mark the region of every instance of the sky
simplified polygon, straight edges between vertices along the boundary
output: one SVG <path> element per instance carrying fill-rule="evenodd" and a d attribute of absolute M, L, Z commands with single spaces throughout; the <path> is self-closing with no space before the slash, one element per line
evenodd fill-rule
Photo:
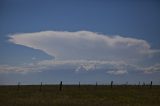
<path fill-rule="evenodd" d="M 23 84 L 38 84 L 41 82 L 48 84 L 56 84 L 62 81 L 66 84 L 77 84 L 80 82 L 86 84 L 94 84 L 97 82 L 101 84 L 109 84 L 112 80 L 118 84 L 124 84 L 127 82 L 131 84 L 137 84 L 141 82 L 149 83 L 153 80 L 153 84 L 160 84 L 160 27 L 160 0 L 0 0 L 0 84 L 16 84 L 20 82 Z"/>

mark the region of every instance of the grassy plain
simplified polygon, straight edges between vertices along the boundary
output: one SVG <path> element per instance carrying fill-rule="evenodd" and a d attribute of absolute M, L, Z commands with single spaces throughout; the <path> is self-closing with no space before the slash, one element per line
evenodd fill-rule
<path fill-rule="evenodd" d="M 26 85 L 28 86 L 22 85 L 18 90 L 18 86 L 0 86 L 0 106 L 160 106 L 160 86 L 154 86 L 151 88 L 147 87 L 129 86 L 114 86 L 112 89 L 110 86 L 98 85 L 97 87 L 93 85 L 81 85 L 80 87 L 77 85 L 64 85 L 61 92 L 60 90 L 59 92 L 59 86 L 57 85 L 43 85 L 40 91 L 40 85 Z"/>

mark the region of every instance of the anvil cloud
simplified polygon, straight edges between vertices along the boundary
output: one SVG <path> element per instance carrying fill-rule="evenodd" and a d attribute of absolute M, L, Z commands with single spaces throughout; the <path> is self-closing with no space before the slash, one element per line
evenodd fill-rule
<path fill-rule="evenodd" d="M 112 61 L 117 62 L 122 61 L 126 63 L 127 64 L 131 64 L 136 65 L 140 63 L 143 64 L 144 60 L 150 60 L 150 61 L 155 58 L 155 54 L 159 56 L 159 50 L 153 49 L 152 49 L 150 44 L 146 41 L 145 40 L 127 37 L 123 37 L 119 35 L 111 36 L 103 34 L 87 31 L 68 32 L 66 31 L 41 31 L 43 32 L 25 33 L 20 33 L 11 35 L 9 41 L 15 44 L 21 45 L 35 49 L 38 49 L 55 58 L 54 62 L 55 61 L 76 61 L 80 60 L 89 61 Z M 127 73 L 126 69 L 122 70 L 121 69 L 116 71 L 119 73 Z M 159 63 L 159 60 L 157 63 L 157 61 L 154 63 L 150 63 L 150 65 L 153 65 Z M 112 70 L 107 72 L 108 73 L 112 73 L 116 72 Z M 86 67 L 90 67 L 93 65 L 88 65 L 90 66 L 86 66 Z M 80 67 L 79 66 L 78 70 L 82 68 Z M 85 64 L 81 66 L 85 67 Z"/>
<path fill-rule="evenodd" d="M 27 33 L 15 34 L 11 36 L 10 37 L 10 41 L 16 44 L 23 45 L 30 48 L 42 50 L 44 52 L 54 57 L 59 60 L 72 60 L 79 59 L 100 60 L 118 60 L 122 59 L 125 60 L 129 60 L 137 58 L 143 58 L 144 56 L 148 56 L 156 52 L 156 50 L 152 50 L 149 44 L 149 43 L 144 40 L 137 39 L 133 38 L 128 38 L 120 36 L 109 36 L 93 32 L 85 31 L 72 32 L 52 31 L 42 31 L 44 32 Z"/>

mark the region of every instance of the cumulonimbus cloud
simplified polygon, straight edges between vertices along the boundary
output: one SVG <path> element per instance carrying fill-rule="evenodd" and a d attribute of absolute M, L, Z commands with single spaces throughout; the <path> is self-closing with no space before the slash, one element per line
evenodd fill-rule
<path fill-rule="evenodd" d="M 54 57 L 59 60 L 74 60 L 79 59 L 100 60 L 121 60 L 121 59 L 125 60 L 129 60 L 137 58 L 137 59 L 145 57 L 152 54 L 152 53 L 156 52 L 156 50 L 152 50 L 149 44 L 149 43 L 144 40 L 137 39 L 133 38 L 129 38 L 118 36 L 109 36 L 93 32 L 85 31 L 72 32 L 54 31 L 42 31 L 44 32 L 27 33 L 15 34 L 11 35 L 9 40 L 10 42 L 32 48 L 41 50 L 46 53 Z"/>
<path fill-rule="evenodd" d="M 72 65 L 76 63 L 80 66 L 75 70 L 78 71 L 82 69 L 89 70 L 93 70 L 95 66 L 96 65 L 103 66 L 103 62 L 107 66 L 112 68 L 106 73 L 113 74 L 120 74 L 127 73 L 127 65 L 131 66 L 137 66 L 133 68 L 139 67 L 139 66 L 136 65 L 145 61 L 142 61 L 147 59 L 152 60 L 152 58 L 155 54 L 160 53 L 159 50 L 152 49 L 150 45 L 147 41 L 140 39 L 126 37 L 118 36 L 120 35 L 112 36 L 106 35 L 98 33 L 87 31 L 68 32 L 66 31 L 41 31 L 43 32 L 26 33 L 22 33 L 10 35 L 9 41 L 15 44 L 21 45 L 35 49 L 38 49 L 55 58 L 54 62 L 52 61 L 44 61 L 37 63 L 40 66 L 50 66 L 50 64 L 58 65 L 58 63 L 61 65 L 68 64 L 72 64 Z M 148 66 L 151 68 L 146 68 L 146 70 L 150 70 L 151 69 L 155 69 L 154 67 Z M 124 64 L 115 64 L 118 63 L 122 61 L 126 63 Z M 151 64 L 159 63 L 159 61 L 155 61 L 157 62 Z M 144 68 L 139 69 L 139 70 L 143 69 L 145 70 Z M 79 61 L 82 60 L 84 61 Z"/>

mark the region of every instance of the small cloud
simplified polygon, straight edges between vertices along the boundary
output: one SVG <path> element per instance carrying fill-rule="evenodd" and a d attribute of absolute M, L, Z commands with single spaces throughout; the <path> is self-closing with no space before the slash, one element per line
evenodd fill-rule
<path fill-rule="evenodd" d="M 145 71 L 143 72 L 148 74 L 149 73 L 157 72 L 160 72 L 160 64 L 155 64 L 155 65 L 143 68 L 141 68 Z"/>
<path fill-rule="evenodd" d="M 77 72 L 82 71 L 91 71 L 96 70 L 96 65 L 94 64 L 84 64 L 80 65 L 79 67 L 77 67 L 75 71 Z"/>
<path fill-rule="evenodd" d="M 117 71 L 110 70 L 112 71 L 108 71 L 105 73 L 116 75 L 120 75 L 128 73 L 128 71 L 126 70 L 115 70 Z"/>
<path fill-rule="evenodd" d="M 35 60 L 36 60 L 36 57 L 33 57 L 30 59 Z"/>

